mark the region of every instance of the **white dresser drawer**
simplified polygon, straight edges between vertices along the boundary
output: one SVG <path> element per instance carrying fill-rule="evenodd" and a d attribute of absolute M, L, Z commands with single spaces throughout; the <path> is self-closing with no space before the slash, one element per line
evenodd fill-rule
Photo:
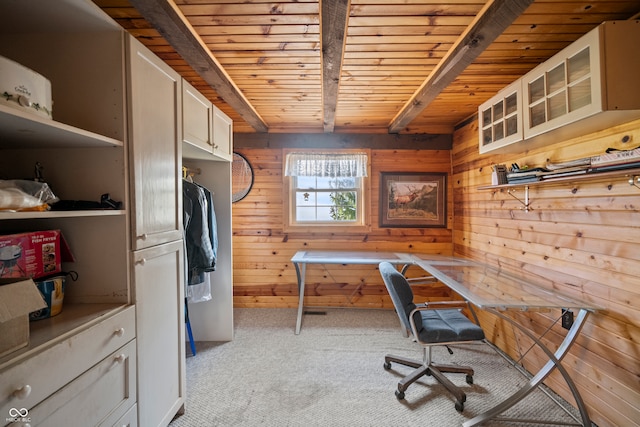
<path fill-rule="evenodd" d="M 29 411 L 30 426 L 49 427 L 72 427 L 111 426 L 128 412 L 135 402 L 136 398 L 136 349 L 134 340 L 115 352 L 109 355 L 102 361 Z"/>
<path fill-rule="evenodd" d="M 127 413 L 115 423 L 114 422 L 113 427 L 138 427 L 137 420 L 137 405 L 133 404 L 135 405 L 127 411 Z M 106 423 L 105 426 L 106 427 Z"/>
<path fill-rule="evenodd" d="M 12 408 L 29 410 L 113 352 L 135 338 L 135 307 L 131 306 L 118 313 L 56 344 L 20 363 L 10 367 L 0 373 L 0 414 L 8 414 Z"/>

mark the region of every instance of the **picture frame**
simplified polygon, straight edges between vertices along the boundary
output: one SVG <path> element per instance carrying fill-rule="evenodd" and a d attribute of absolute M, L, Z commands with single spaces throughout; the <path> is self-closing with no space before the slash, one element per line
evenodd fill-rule
<path fill-rule="evenodd" d="M 446 208 L 447 204 L 447 175 L 443 173 L 417 172 L 381 172 L 380 179 L 379 222 L 380 228 L 402 227 L 407 228 L 446 228 L 447 224 Z"/>

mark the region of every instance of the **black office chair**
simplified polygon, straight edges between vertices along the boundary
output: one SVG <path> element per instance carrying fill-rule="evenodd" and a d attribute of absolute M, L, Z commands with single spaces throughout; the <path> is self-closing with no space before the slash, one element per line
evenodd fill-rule
<path fill-rule="evenodd" d="M 408 281 L 391 263 L 383 262 L 379 264 L 379 269 L 402 325 L 405 330 L 411 334 L 413 339 L 423 347 L 423 362 L 386 354 L 384 366 L 386 370 L 390 370 L 392 362 L 411 367 L 417 368 L 399 382 L 395 395 L 400 400 L 404 399 L 406 389 L 424 375 L 431 375 L 447 389 L 456 399 L 455 407 L 459 412 L 463 411 L 466 394 L 442 373 L 466 373 L 466 382 L 472 385 L 474 372 L 472 368 L 465 366 L 434 364 L 431 359 L 431 347 L 437 345 L 445 346 L 449 344 L 482 341 L 485 337 L 483 330 L 475 323 L 470 320 L 461 312 L 460 308 L 470 307 L 465 301 L 451 301 L 428 303 L 417 305 L 413 303 L 413 293 Z"/>

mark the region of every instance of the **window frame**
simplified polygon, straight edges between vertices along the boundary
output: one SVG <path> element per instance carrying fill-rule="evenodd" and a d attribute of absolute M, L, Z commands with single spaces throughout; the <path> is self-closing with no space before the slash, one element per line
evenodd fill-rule
<path fill-rule="evenodd" d="M 329 150 L 325 149 L 321 150 L 315 149 L 283 149 L 282 165 L 283 187 L 283 227 L 285 232 L 303 232 L 353 234 L 368 232 L 371 230 L 370 218 L 371 204 L 370 190 L 371 172 L 371 149 L 341 149 Z M 288 154 L 294 152 L 325 153 L 343 154 L 356 153 L 365 153 L 368 159 L 367 166 L 367 177 L 361 177 L 360 193 L 361 199 L 358 204 L 357 207 L 362 218 L 359 223 L 348 222 L 340 224 L 333 222 L 297 222 L 295 212 L 296 205 L 295 200 L 295 193 L 296 189 L 293 185 L 293 181 L 297 177 L 285 176 L 286 159 Z"/>

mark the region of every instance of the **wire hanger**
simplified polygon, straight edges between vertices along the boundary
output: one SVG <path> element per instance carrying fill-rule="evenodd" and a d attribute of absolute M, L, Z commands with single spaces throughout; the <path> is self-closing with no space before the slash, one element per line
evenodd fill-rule
<path fill-rule="evenodd" d="M 188 181 L 189 182 L 193 183 L 193 176 L 198 175 L 202 172 L 199 168 L 193 169 L 191 169 L 185 166 L 182 166 L 182 178 Z"/>

